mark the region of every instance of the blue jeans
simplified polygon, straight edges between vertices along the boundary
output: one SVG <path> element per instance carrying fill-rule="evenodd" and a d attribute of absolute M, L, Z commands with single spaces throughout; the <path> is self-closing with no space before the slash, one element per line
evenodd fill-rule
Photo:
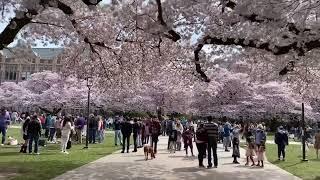
<path fill-rule="evenodd" d="M 99 143 L 102 143 L 104 139 L 104 130 L 99 130 L 98 133 L 98 139 Z"/>
<path fill-rule="evenodd" d="M 34 140 L 34 153 L 38 153 L 38 147 L 39 139 L 39 135 L 34 135 L 30 134 L 29 137 L 29 153 L 32 153 L 32 146 Z"/>
<path fill-rule="evenodd" d="M 90 128 L 89 131 L 89 143 L 95 143 L 96 141 L 96 131 L 98 130 Z"/>
<path fill-rule="evenodd" d="M 49 131 L 49 134 L 48 141 L 53 141 L 53 140 L 56 130 L 54 127 L 51 127 Z"/>
<path fill-rule="evenodd" d="M 115 130 L 115 135 L 114 142 L 115 140 L 115 145 L 118 145 L 118 141 L 119 141 L 121 145 L 122 143 L 121 130 Z"/>
<path fill-rule="evenodd" d="M 6 127 L 0 127 L 0 132 L 2 135 L 2 143 L 0 144 L 4 144 L 5 143 L 6 131 Z"/>

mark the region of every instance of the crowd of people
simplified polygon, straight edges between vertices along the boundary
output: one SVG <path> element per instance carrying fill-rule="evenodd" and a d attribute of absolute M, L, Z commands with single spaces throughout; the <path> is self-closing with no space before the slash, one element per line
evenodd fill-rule
<path fill-rule="evenodd" d="M 240 158 L 240 142 L 242 138 L 246 143 L 246 151 L 244 155 L 247 161 L 245 165 L 257 166 L 264 167 L 267 136 L 265 124 L 251 123 L 230 123 L 225 119 L 221 121 L 209 117 L 205 120 L 195 122 L 191 120 L 179 119 L 173 117 L 159 121 L 157 117 L 143 118 L 133 118 L 125 116 L 106 117 L 90 114 L 88 120 L 81 115 L 76 117 L 70 115 L 66 116 L 61 116 L 51 113 L 46 114 L 9 112 L 2 109 L 0 115 L 0 132 L 2 135 L 2 146 L 6 140 L 7 127 L 11 123 L 22 123 L 21 130 L 24 141 L 21 146 L 20 152 L 39 154 L 39 145 L 46 145 L 44 144 L 61 142 L 61 152 L 67 154 L 72 142 L 82 144 L 88 127 L 88 143 L 103 143 L 105 136 L 105 130 L 109 128 L 114 130 L 114 146 L 122 145 L 122 149 L 121 153 L 129 153 L 131 136 L 133 137 L 133 152 L 137 152 L 138 148 L 142 148 L 146 144 L 151 146 L 155 154 L 157 153 L 157 144 L 159 140 L 159 136 L 168 136 L 168 142 L 167 149 L 171 154 L 184 149 L 186 156 L 194 156 L 194 152 L 193 145 L 195 144 L 198 151 L 199 166 L 204 167 L 204 158 L 208 159 L 207 168 L 218 167 L 218 161 L 217 148 L 219 143 L 222 143 L 225 152 L 232 150 L 233 163 L 239 164 L 238 158 Z M 278 147 L 278 159 L 284 161 L 286 156 L 285 148 L 289 143 L 290 130 L 286 130 L 283 126 L 280 126 L 275 134 L 274 142 Z M 320 135 L 319 130 L 314 135 L 314 148 L 316 149 L 317 157 L 319 157 L 320 141 Z"/>

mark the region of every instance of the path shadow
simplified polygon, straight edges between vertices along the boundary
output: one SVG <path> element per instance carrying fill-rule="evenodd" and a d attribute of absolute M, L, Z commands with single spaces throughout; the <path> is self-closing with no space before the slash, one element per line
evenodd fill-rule
<path fill-rule="evenodd" d="M 205 168 L 193 167 L 186 167 L 182 168 L 177 168 L 171 169 L 175 172 L 197 172 L 207 170 Z"/>

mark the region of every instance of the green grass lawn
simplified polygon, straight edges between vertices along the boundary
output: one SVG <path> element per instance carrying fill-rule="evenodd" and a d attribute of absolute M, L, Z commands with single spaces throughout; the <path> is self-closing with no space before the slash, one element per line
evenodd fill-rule
<path fill-rule="evenodd" d="M 46 147 L 41 147 L 40 151 L 41 155 L 36 155 L 22 154 L 18 153 L 21 147 L 12 146 L 8 146 L 0 147 L 0 175 L 13 174 L 9 179 L 22 180 L 32 180 L 36 179 L 39 180 L 50 179 L 64 173 L 65 172 L 73 169 L 88 163 L 111 153 L 119 149 L 120 148 L 114 147 L 113 135 L 107 134 L 105 140 L 103 144 L 98 144 L 90 145 L 88 150 L 83 149 L 84 145 L 72 145 L 72 147 L 69 151 L 70 155 L 67 155 L 60 153 L 60 144 L 50 144 Z M 21 140 L 20 129 L 8 129 L 8 136 L 12 136 L 19 139 L 19 142 L 23 142 Z"/>
<path fill-rule="evenodd" d="M 316 159 L 315 151 L 314 149 L 310 147 L 309 151 L 307 153 L 309 161 L 307 162 L 303 162 L 301 161 L 302 157 L 301 145 L 291 145 L 287 146 L 286 153 L 286 161 L 278 161 L 277 152 L 277 146 L 273 144 L 267 144 L 267 149 L 266 154 L 268 161 L 289 172 L 305 180 L 320 180 L 320 159 Z"/>

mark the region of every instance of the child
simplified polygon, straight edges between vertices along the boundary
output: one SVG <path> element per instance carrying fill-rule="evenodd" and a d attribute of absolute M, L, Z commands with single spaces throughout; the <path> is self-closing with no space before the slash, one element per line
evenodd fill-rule
<path fill-rule="evenodd" d="M 265 141 L 262 141 L 260 146 L 258 150 L 258 157 L 257 155 L 258 162 L 258 166 L 261 162 L 261 166 L 259 166 L 263 168 L 264 167 L 264 163 L 263 160 L 264 162 L 265 147 Z"/>
<path fill-rule="evenodd" d="M 249 130 L 247 137 L 247 143 L 246 156 L 246 160 L 247 160 L 245 165 L 247 165 L 245 166 L 249 165 L 249 157 L 252 162 L 252 165 L 250 166 L 255 166 L 255 165 L 253 158 L 254 154 L 255 156 L 254 151 L 254 138 L 251 132 Z"/>
<path fill-rule="evenodd" d="M 186 152 L 186 156 L 188 156 L 188 147 L 190 147 L 191 152 L 192 156 L 194 156 L 193 151 L 193 143 L 192 138 L 193 140 L 194 134 L 193 127 L 191 126 L 185 131 L 184 131 L 183 135 L 184 143 L 184 147 Z"/>

